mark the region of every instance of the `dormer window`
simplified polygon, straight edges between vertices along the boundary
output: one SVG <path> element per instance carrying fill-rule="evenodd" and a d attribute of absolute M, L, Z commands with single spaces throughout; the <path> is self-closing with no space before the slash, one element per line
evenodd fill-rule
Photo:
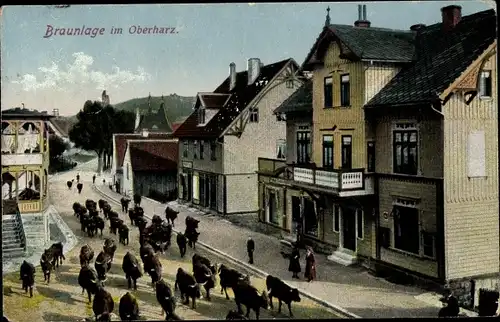
<path fill-rule="evenodd" d="M 294 88 L 294 84 L 293 80 L 287 80 L 286 83 L 286 88 L 288 89 L 292 89 Z"/>
<path fill-rule="evenodd" d="M 490 98 L 492 94 L 492 84 L 491 71 L 489 70 L 483 70 L 481 73 L 479 81 L 479 96 L 482 98 Z"/>
<path fill-rule="evenodd" d="M 198 118 L 199 124 L 204 124 L 205 122 L 205 116 L 206 116 L 205 112 L 205 108 L 200 107 L 198 111 Z"/>
<path fill-rule="evenodd" d="M 257 123 L 259 118 L 258 109 L 256 108 L 251 108 L 250 110 L 249 121 L 252 123 Z"/>

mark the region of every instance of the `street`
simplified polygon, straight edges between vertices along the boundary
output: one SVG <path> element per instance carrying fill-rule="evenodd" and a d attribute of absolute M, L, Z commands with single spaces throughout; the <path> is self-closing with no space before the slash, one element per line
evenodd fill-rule
<path fill-rule="evenodd" d="M 22 292 L 18 273 L 13 273 L 4 277 L 4 314 L 14 321 L 81 321 L 85 319 L 93 318 L 92 308 L 87 302 L 87 296 L 82 294 L 77 279 L 80 268 L 78 257 L 81 245 L 88 243 L 95 251 L 94 259 L 102 248 L 103 239 L 109 236 L 108 222 L 103 237 L 87 238 L 80 230 L 80 224 L 74 215 L 71 207 L 74 201 L 84 203 L 87 198 L 96 201 L 103 198 L 92 189 L 93 161 L 78 167 L 74 170 L 54 176 L 51 180 L 50 189 L 51 202 L 64 220 L 78 237 L 79 243 L 72 251 L 66 254 L 66 261 L 52 274 L 50 286 L 43 282 L 43 275 L 37 267 L 34 297 L 30 298 Z M 118 315 L 118 305 L 120 297 L 127 292 L 127 284 L 121 266 L 123 256 L 129 250 L 139 258 L 138 228 L 130 226 L 129 218 L 120 214 L 130 228 L 130 246 L 119 245 L 105 287 L 112 295 L 115 302 L 114 314 Z M 231 299 L 227 300 L 220 292 L 218 282 L 210 302 L 200 298 L 196 309 L 178 303 L 176 313 L 184 319 L 202 320 L 207 319 L 224 319 L 228 312 L 236 308 L 231 292 L 229 292 Z M 138 300 L 142 319 L 164 319 L 150 283 L 150 277 L 146 275 L 138 281 L 138 290 L 133 292 Z M 164 255 L 160 255 L 163 267 L 163 277 L 173 287 L 178 266 L 191 272 L 191 258 L 194 253 L 189 247 L 185 258 L 181 260 L 174 235 L 172 239 L 173 244 Z M 307 319 L 334 318 L 338 317 L 334 312 L 302 296 L 302 302 L 291 305 L 296 319 Z M 85 185 L 81 195 L 77 193 L 75 186 L 69 191 L 65 182 L 75 177 L 78 172 Z M 277 313 L 277 301 L 275 300 L 275 309 L 261 312 L 261 318 L 288 318 L 288 311 L 284 306 L 281 314 Z M 250 281 L 260 292 L 266 287 L 263 279 L 252 276 Z M 219 258 L 198 247 L 197 252 L 220 264 Z M 120 211 L 118 204 L 110 202 L 114 210 Z M 222 262 L 245 273 L 240 267 L 235 267 L 228 262 Z M 112 235 L 113 239 L 117 242 L 119 237 Z M 102 185 L 102 177 L 100 182 L 95 183 Z M 250 318 L 254 318 L 253 311 Z M 154 214 L 145 213 L 150 216 Z M 178 299 L 180 294 L 176 293 Z"/>

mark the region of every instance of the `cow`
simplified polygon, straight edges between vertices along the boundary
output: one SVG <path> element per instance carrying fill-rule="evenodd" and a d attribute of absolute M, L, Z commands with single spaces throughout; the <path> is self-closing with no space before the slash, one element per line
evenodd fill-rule
<path fill-rule="evenodd" d="M 177 245 L 178 245 L 181 257 L 182 258 L 185 256 L 187 248 L 186 249 L 187 244 L 187 240 L 183 233 L 178 232 L 176 239 Z"/>
<path fill-rule="evenodd" d="M 111 321 L 110 314 L 113 312 L 115 303 L 110 293 L 104 289 L 102 285 L 97 286 L 97 291 L 94 297 L 92 308 L 94 313 L 96 317 L 96 321 Z"/>
<path fill-rule="evenodd" d="M 219 270 L 218 271 L 220 280 L 221 292 L 222 295 L 225 291 L 226 299 L 230 299 L 227 292 L 227 288 L 232 288 L 240 281 L 245 281 L 250 284 L 250 280 L 248 275 L 244 275 L 236 270 L 228 267 L 221 263 Z"/>
<path fill-rule="evenodd" d="M 171 225 L 165 225 L 161 224 L 159 225 L 152 225 L 149 229 L 144 232 L 146 234 L 145 238 L 149 237 L 151 244 L 156 251 L 161 251 L 163 254 L 166 248 L 167 250 L 171 243 L 172 227 Z"/>
<path fill-rule="evenodd" d="M 114 218 L 110 218 L 110 233 L 117 235 L 117 231 L 122 224 L 124 224 L 124 221 L 121 219 L 117 217 L 112 217 Z"/>
<path fill-rule="evenodd" d="M 162 271 L 162 265 L 160 261 L 158 256 L 154 255 L 155 256 L 147 257 L 145 262 L 144 263 L 144 269 L 148 274 L 151 278 L 151 281 L 154 289 L 155 282 L 156 283 L 161 279 Z"/>
<path fill-rule="evenodd" d="M 291 308 L 291 302 L 300 302 L 301 300 L 299 293 L 297 288 L 293 288 L 286 284 L 280 279 L 269 274 L 266 278 L 266 286 L 269 298 L 270 309 L 273 309 L 273 297 L 276 297 L 278 299 L 279 303 L 278 313 L 281 313 L 282 302 L 287 304 L 290 316 L 290 317 L 294 317 Z"/>
<path fill-rule="evenodd" d="M 178 212 L 174 210 L 168 206 L 167 206 L 165 210 L 165 213 L 167 221 L 170 225 L 170 222 L 174 228 L 175 226 L 175 224 L 174 224 L 176 217 L 177 219 Z"/>
<path fill-rule="evenodd" d="M 74 212 L 74 215 L 78 218 L 80 214 L 80 209 L 82 206 L 80 203 L 76 202 L 74 202 L 72 208 Z"/>
<path fill-rule="evenodd" d="M 446 305 L 441 308 L 438 313 L 438 317 L 455 317 L 459 316 L 460 308 L 458 301 L 453 295 L 449 294 L 447 296 L 440 298 L 441 303 L 446 304 Z"/>
<path fill-rule="evenodd" d="M 85 232 L 86 230 L 87 223 L 90 216 L 87 212 L 87 209 L 84 207 L 83 206 L 80 210 L 79 220 L 81 225 L 81 228 L 82 232 Z"/>
<path fill-rule="evenodd" d="M 235 298 L 235 302 L 237 306 L 238 313 L 242 313 L 241 305 L 243 304 L 247 310 L 245 317 L 249 318 L 250 310 L 254 310 L 257 321 L 259 318 L 261 308 L 268 309 L 268 296 L 265 290 L 260 294 L 257 289 L 245 281 L 240 281 L 233 287 L 233 291 Z"/>
<path fill-rule="evenodd" d="M 138 228 L 139 228 L 139 232 L 141 232 L 146 228 L 147 224 L 147 220 L 143 217 L 139 217 L 135 219 L 135 223 Z"/>
<path fill-rule="evenodd" d="M 192 228 L 186 228 L 185 233 L 184 231 L 184 236 L 187 238 L 189 246 L 194 249 L 196 249 L 196 247 L 195 246 L 198 239 L 198 236 L 201 234 Z"/>
<path fill-rule="evenodd" d="M 175 313 L 176 303 L 174 295 L 170 286 L 164 279 L 160 279 L 155 283 L 155 287 L 156 297 L 158 302 L 162 308 L 162 310 L 166 315 L 166 320 L 174 319 L 178 319 Z"/>
<path fill-rule="evenodd" d="M 204 264 L 209 268 L 212 273 L 212 274 L 216 274 L 217 270 L 217 264 L 212 264 L 209 259 L 205 257 L 195 253 L 192 257 L 192 261 L 193 271 L 194 271 L 195 264 L 199 262 L 199 263 Z"/>
<path fill-rule="evenodd" d="M 101 211 L 103 210 L 104 206 L 104 205 L 108 202 L 102 199 L 99 199 L 98 202 L 98 206 Z"/>
<path fill-rule="evenodd" d="M 111 259 L 109 255 L 105 252 L 101 251 L 96 258 L 95 263 L 95 268 L 98 275 L 99 280 L 104 281 L 106 281 L 106 273 L 110 270 L 111 266 Z"/>
<path fill-rule="evenodd" d="M 33 296 L 33 288 L 35 280 L 35 269 L 34 265 L 24 260 L 20 267 L 20 279 L 22 282 L 22 287 L 26 294 L 27 294 L 29 289 L 30 298 L 34 297 Z"/>
<path fill-rule="evenodd" d="M 52 253 L 50 249 L 46 249 L 42 255 L 40 260 L 40 264 L 42 271 L 44 275 L 44 282 L 50 283 L 50 278 L 51 272 L 53 268 L 52 261 Z"/>
<path fill-rule="evenodd" d="M 122 211 L 123 213 L 127 213 L 128 211 L 129 204 L 131 200 L 125 197 L 122 197 L 120 200 L 121 205 L 122 207 Z"/>
<path fill-rule="evenodd" d="M 80 264 L 82 267 L 86 265 L 89 265 L 94 256 L 94 252 L 92 248 L 87 244 L 81 247 L 79 258 L 80 260 Z"/>
<path fill-rule="evenodd" d="M 139 207 L 141 203 L 141 195 L 137 194 L 136 194 L 133 196 L 134 204 L 137 208 L 138 205 Z"/>
<path fill-rule="evenodd" d="M 129 229 L 126 224 L 122 223 L 118 230 L 119 236 L 119 242 L 123 244 L 124 245 L 128 245 L 129 243 Z"/>
<path fill-rule="evenodd" d="M 62 264 L 65 259 L 65 257 L 63 253 L 63 246 L 62 242 L 59 242 L 52 244 L 49 250 L 51 252 L 52 256 L 52 266 L 55 267 L 59 267 L 59 264 L 63 265 Z"/>
<path fill-rule="evenodd" d="M 114 240 L 109 238 L 106 238 L 103 247 L 103 251 L 110 256 L 112 262 L 114 258 L 114 254 L 115 254 L 117 248 L 116 244 Z"/>
<path fill-rule="evenodd" d="M 105 219 L 108 219 L 109 218 L 109 214 L 111 211 L 111 207 L 108 202 L 104 201 L 106 202 L 103 204 L 103 208 L 102 209 Z"/>
<path fill-rule="evenodd" d="M 164 222 L 163 221 L 160 216 L 157 215 L 153 215 L 152 219 L 151 220 L 152 224 L 155 225 L 160 225 Z"/>
<path fill-rule="evenodd" d="M 146 263 L 148 259 L 155 255 L 154 249 L 153 248 L 150 244 L 146 242 L 147 243 L 142 244 L 140 248 L 140 255 L 141 259 L 143 262 L 145 270 L 146 272 Z"/>
<path fill-rule="evenodd" d="M 94 237 L 98 230 L 96 220 L 95 222 L 94 217 L 91 217 L 90 213 L 85 219 L 85 224 L 84 222 L 85 227 L 88 237 Z"/>
<path fill-rule="evenodd" d="M 78 192 L 80 195 L 83 188 L 83 183 L 78 183 L 77 186 Z"/>
<path fill-rule="evenodd" d="M 211 289 L 215 287 L 216 279 L 215 275 L 208 266 L 199 262 L 196 262 L 193 267 L 193 274 L 195 278 L 197 283 L 201 284 L 204 288 L 206 292 L 206 296 L 205 298 L 210 301 L 211 300 L 210 295 L 210 289 Z"/>
<path fill-rule="evenodd" d="M 130 209 L 129 211 L 128 209 L 128 213 L 131 224 L 133 226 L 135 223 L 136 214 L 134 210 L 132 209 Z"/>
<path fill-rule="evenodd" d="M 97 204 L 95 203 L 96 202 L 90 199 L 87 199 L 85 202 L 85 207 L 90 210 L 93 209 L 97 209 Z"/>
<path fill-rule="evenodd" d="M 86 290 L 87 292 L 89 303 L 92 303 L 91 294 L 96 294 L 98 287 L 102 285 L 98 278 L 96 271 L 88 265 L 86 265 L 81 268 L 78 278 L 79 285 L 82 287 L 82 296 Z"/>
<path fill-rule="evenodd" d="M 97 229 L 100 230 L 100 234 L 101 238 L 103 235 L 103 231 L 105 227 L 105 222 L 103 218 L 98 216 L 94 217 L 93 216 L 93 220 L 95 224 L 95 232 L 97 235 Z"/>
<path fill-rule="evenodd" d="M 67 181 L 67 186 L 69 190 L 71 190 L 73 182 L 74 182 L 74 179 L 70 180 L 72 181 Z"/>
<path fill-rule="evenodd" d="M 187 228 L 191 228 L 195 230 L 198 229 L 198 225 L 200 221 L 190 216 L 187 216 L 185 220 L 186 229 Z"/>
<path fill-rule="evenodd" d="M 119 303 L 119 315 L 121 320 L 124 321 L 131 321 L 138 320 L 139 318 L 139 308 L 137 300 L 130 292 L 128 292 L 122 296 Z"/>
<path fill-rule="evenodd" d="M 132 286 L 132 280 L 134 285 L 134 290 L 137 290 L 137 279 L 139 279 L 143 275 L 140 269 L 140 267 L 139 263 L 137 259 L 132 253 L 128 252 L 127 252 L 123 258 L 122 267 L 127 279 L 129 290 Z"/>
<path fill-rule="evenodd" d="M 196 307 L 196 298 L 201 298 L 201 294 L 199 286 L 197 282 L 194 277 L 186 272 L 182 268 L 178 268 L 174 287 L 176 291 L 179 288 L 181 295 L 181 300 L 184 300 L 183 304 L 189 305 L 189 299 L 192 298 L 192 308 L 195 309 Z"/>
<path fill-rule="evenodd" d="M 226 320 L 248 320 L 243 314 L 236 312 L 238 311 L 230 310 L 226 316 Z"/>

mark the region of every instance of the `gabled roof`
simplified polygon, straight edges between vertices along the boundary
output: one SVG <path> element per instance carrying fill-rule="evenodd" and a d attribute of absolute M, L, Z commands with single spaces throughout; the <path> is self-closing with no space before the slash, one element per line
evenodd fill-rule
<path fill-rule="evenodd" d="M 358 27 L 349 25 L 333 24 L 328 26 L 325 26 L 311 49 L 302 66 L 305 67 L 311 63 L 321 61 L 328 46 L 332 41 L 339 40 L 341 44 L 341 48 L 344 53 L 350 51 L 357 59 L 382 61 L 403 62 L 411 62 L 414 51 L 413 40 L 415 34 L 411 31 L 397 30 L 373 27 Z"/>
<path fill-rule="evenodd" d="M 229 94 L 231 95 L 225 104 L 211 120 L 203 127 L 198 127 L 198 117 L 197 108 L 199 107 L 198 102 L 193 112 L 174 133 L 174 137 L 199 138 L 218 138 L 223 132 L 246 107 L 261 91 L 289 62 L 295 62 L 290 58 L 272 64 L 266 65 L 260 68 L 260 74 L 253 84 L 248 85 L 248 78 L 247 71 L 238 72 L 236 76 L 236 84 L 233 90 L 229 91 L 229 77 L 226 78 L 223 83 L 214 90 L 214 93 Z"/>
<path fill-rule="evenodd" d="M 144 115 L 141 116 L 140 124 L 139 125 L 137 131 L 141 131 L 143 129 L 148 129 L 149 131 L 162 132 L 172 132 L 172 129 L 165 112 L 162 106 L 158 111 L 155 112 L 149 111 Z"/>
<path fill-rule="evenodd" d="M 202 106 L 206 108 L 222 108 L 229 98 L 231 94 L 213 93 L 198 93 L 198 97 Z"/>
<path fill-rule="evenodd" d="M 450 86 L 452 82 L 456 80 L 496 39 L 496 12 L 493 9 L 462 17 L 460 22 L 449 32 L 443 31 L 442 22 L 424 28 L 417 34 L 416 43 L 416 58 L 415 62 L 405 67 L 380 91 L 364 106 L 371 107 L 387 105 L 401 105 L 419 103 L 429 103 L 436 102 L 440 94 Z"/>
<path fill-rule="evenodd" d="M 279 113 L 306 112 L 312 112 L 313 110 L 312 106 L 313 102 L 313 83 L 312 78 L 306 82 L 290 96 L 277 108 L 275 109 L 274 113 L 278 114 Z"/>
<path fill-rule="evenodd" d="M 67 137 L 69 136 L 69 132 L 73 124 L 67 119 L 62 118 L 58 117 L 55 117 L 50 120 L 51 125 L 56 129 L 57 129 L 62 136 Z"/>
<path fill-rule="evenodd" d="M 13 108 L 1 111 L 1 118 L 4 119 L 18 119 L 16 118 L 25 119 L 50 119 L 54 117 L 54 116 L 49 114 L 45 111 L 40 112 L 36 110 L 31 110 L 26 108 L 16 107 L 17 108 Z"/>
<path fill-rule="evenodd" d="M 146 140 L 151 139 L 168 139 L 172 138 L 172 134 L 168 133 L 149 133 L 148 137 L 143 137 L 141 133 L 131 133 L 127 134 L 116 134 L 114 135 L 116 154 L 116 160 L 114 160 L 115 164 L 117 168 L 122 167 L 126 151 L 127 145 L 127 141 L 131 139 L 142 139 Z"/>
<path fill-rule="evenodd" d="M 178 140 L 173 141 L 153 141 L 139 142 L 129 141 L 129 145 L 132 171 L 169 171 L 177 169 L 178 157 Z"/>

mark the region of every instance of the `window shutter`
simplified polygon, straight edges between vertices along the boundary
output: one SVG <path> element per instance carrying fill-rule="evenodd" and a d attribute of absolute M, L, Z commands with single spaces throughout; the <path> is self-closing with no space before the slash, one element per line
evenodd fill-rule
<path fill-rule="evenodd" d="M 485 152 L 485 135 L 484 131 L 474 131 L 469 134 L 468 141 L 468 147 L 467 151 L 468 157 L 468 177 L 486 177 Z"/>

